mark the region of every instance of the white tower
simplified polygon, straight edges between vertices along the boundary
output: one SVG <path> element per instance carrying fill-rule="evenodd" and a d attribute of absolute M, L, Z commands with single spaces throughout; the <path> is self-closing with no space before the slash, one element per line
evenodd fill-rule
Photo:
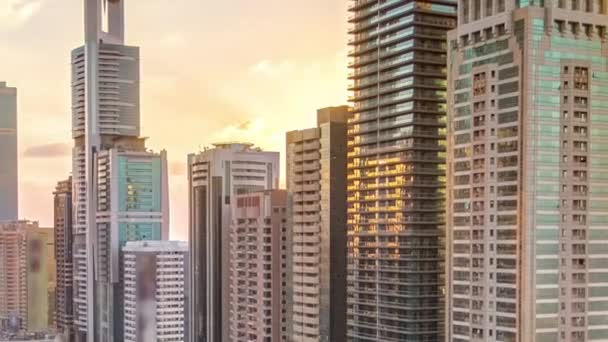
<path fill-rule="evenodd" d="M 119 271 L 121 244 L 128 240 L 146 239 L 153 236 L 157 239 L 167 239 L 168 223 L 168 201 L 166 157 L 147 153 L 144 139 L 140 138 L 139 48 L 124 45 L 124 0 L 85 0 L 85 45 L 72 51 L 72 131 L 74 142 L 73 156 L 74 274 L 74 318 L 77 341 L 100 342 L 122 341 L 122 276 Z M 111 164 L 118 173 L 125 169 L 120 164 L 137 164 L 149 169 L 149 173 L 157 176 L 151 190 L 159 199 L 154 208 L 147 208 L 143 215 L 135 204 L 117 203 L 121 197 L 116 195 L 126 187 L 134 188 L 138 185 L 116 182 L 114 178 L 119 174 L 98 171 Z M 123 219 L 131 214 L 139 219 L 127 225 Z M 139 161 L 132 157 L 132 153 L 147 155 Z M 106 184 L 120 184 L 109 191 Z M 150 231 L 147 235 L 140 232 L 146 229 Z M 108 156 L 117 156 L 109 162 Z"/>

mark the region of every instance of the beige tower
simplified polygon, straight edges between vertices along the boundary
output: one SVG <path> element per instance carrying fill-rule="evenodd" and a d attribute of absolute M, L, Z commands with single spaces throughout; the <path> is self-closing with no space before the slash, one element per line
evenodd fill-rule
<path fill-rule="evenodd" d="M 579 342 L 608 340 L 608 128 L 608 58 L 606 1 L 552 0 L 462 0 L 458 2 L 459 16 L 458 28 L 449 34 L 449 108 L 447 232 L 448 249 L 446 319 L 448 341 Z"/>
<path fill-rule="evenodd" d="M 238 195 L 233 203 L 233 216 L 230 228 L 230 279 L 229 283 L 230 297 L 228 308 L 229 312 L 230 342 L 259 342 L 270 341 L 285 342 L 290 341 L 287 337 L 286 306 L 286 285 L 287 281 L 286 248 L 288 193 L 284 190 L 270 190 Z"/>
<path fill-rule="evenodd" d="M 317 115 L 317 127 L 304 130 L 288 132 L 286 136 L 287 180 L 287 189 L 292 197 L 288 261 L 290 265 L 289 288 L 289 341 L 299 342 L 308 341 L 345 341 L 346 323 L 346 157 L 347 144 L 346 124 L 349 113 L 347 106 L 320 109 Z"/>
<path fill-rule="evenodd" d="M 37 222 L 21 221 L 0 223 L 0 328 L 9 331 L 23 330 L 27 332 L 47 332 L 53 329 L 53 312 L 55 277 L 53 230 L 39 227 Z"/>

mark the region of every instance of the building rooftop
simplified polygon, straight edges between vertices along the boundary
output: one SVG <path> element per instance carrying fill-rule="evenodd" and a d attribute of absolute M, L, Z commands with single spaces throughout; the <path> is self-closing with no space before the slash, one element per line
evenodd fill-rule
<path fill-rule="evenodd" d="M 183 241 L 129 241 L 124 248 L 123 246 L 123 251 L 128 252 L 171 252 L 169 251 L 188 252 L 188 243 Z"/>

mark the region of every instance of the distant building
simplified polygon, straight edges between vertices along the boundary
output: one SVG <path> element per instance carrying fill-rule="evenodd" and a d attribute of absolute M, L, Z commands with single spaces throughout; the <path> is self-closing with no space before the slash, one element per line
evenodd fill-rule
<path fill-rule="evenodd" d="M 73 251 L 72 238 L 73 240 L 72 228 L 72 178 L 67 179 L 58 183 L 54 193 L 55 254 L 57 279 L 56 283 L 55 318 L 57 331 L 62 334 L 62 338 L 67 342 L 71 342 L 74 340 L 73 303 L 73 285 L 74 281 L 73 274 L 73 260 L 72 255 Z"/>
<path fill-rule="evenodd" d="M 291 274 L 288 281 L 290 309 L 288 326 L 290 341 L 346 341 L 346 193 L 347 119 L 350 111 L 347 106 L 319 109 L 317 116 L 317 127 L 287 133 L 287 189 L 292 197 L 289 254 L 288 261 L 291 267 Z"/>
<path fill-rule="evenodd" d="M 0 221 L 10 221 L 17 220 L 18 216 L 18 156 L 17 133 L 17 88 L 7 87 L 6 82 L 0 82 Z"/>
<path fill-rule="evenodd" d="M 222 342 L 229 340 L 229 312 L 228 305 L 230 297 L 229 285 L 230 225 L 232 221 L 233 203 L 237 195 L 262 190 L 277 189 L 279 181 L 279 152 L 265 152 L 248 144 L 216 144 L 213 148 L 188 156 L 188 162 L 190 223 L 189 234 L 192 274 L 192 308 L 191 317 L 193 342 L 207 341 Z"/>
<path fill-rule="evenodd" d="M 53 328 L 52 302 L 51 298 L 54 294 L 54 273 L 53 233 L 52 229 L 40 228 L 37 222 L 21 221 L 0 223 L 0 327 L 6 331 L 46 332 Z"/>
<path fill-rule="evenodd" d="M 174 241 L 133 241 L 128 243 L 123 247 L 124 259 L 124 341 L 128 342 L 151 341 L 163 341 L 186 342 L 190 341 L 188 335 L 188 322 L 187 315 L 190 302 L 188 284 L 188 248 L 187 243 Z"/>
<path fill-rule="evenodd" d="M 286 315 L 286 295 L 287 269 L 286 254 L 287 214 L 288 196 L 286 190 L 270 190 L 238 195 L 233 203 L 233 215 L 230 230 L 230 281 L 229 286 L 230 300 L 227 308 L 229 312 L 230 342 L 245 342 L 288 341 Z"/>

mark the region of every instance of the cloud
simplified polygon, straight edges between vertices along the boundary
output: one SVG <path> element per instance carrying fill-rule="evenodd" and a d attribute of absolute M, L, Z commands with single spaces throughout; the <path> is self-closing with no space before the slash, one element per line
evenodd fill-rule
<path fill-rule="evenodd" d="M 39 11 L 42 5 L 45 0 L 2 0 L 0 3 L 0 29 L 15 29 L 20 27 L 26 23 L 31 17 Z"/>
<path fill-rule="evenodd" d="M 255 74 L 271 77 L 275 77 L 283 75 L 290 72 L 294 70 L 294 66 L 291 62 L 286 60 L 278 62 L 264 59 L 260 61 L 253 65 L 249 69 L 250 73 Z"/>
<path fill-rule="evenodd" d="M 261 137 L 269 133 L 270 132 L 266 132 L 266 126 L 263 118 L 255 118 L 257 119 L 249 120 L 235 124 L 226 126 L 217 132 L 214 136 L 217 142 L 226 142 L 230 141 L 247 142 L 252 142 L 259 141 Z"/>
<path fill-rule="evenodd" d="M 71 147 L 69 144 L 61 143 L 50 143 L 52 144 L 47 144 L 28 147 L 23 154 L 24 157 L 29 158 L 49 158 L 62 157 L 67 156 L 71 154 Z"/>
<path fill-rule="evenodd" d="M 237 126 L 236 127 L 240 130 L 249 130 L 251 128 L 252 122 L 249 120 L 242 123 Z"/>

